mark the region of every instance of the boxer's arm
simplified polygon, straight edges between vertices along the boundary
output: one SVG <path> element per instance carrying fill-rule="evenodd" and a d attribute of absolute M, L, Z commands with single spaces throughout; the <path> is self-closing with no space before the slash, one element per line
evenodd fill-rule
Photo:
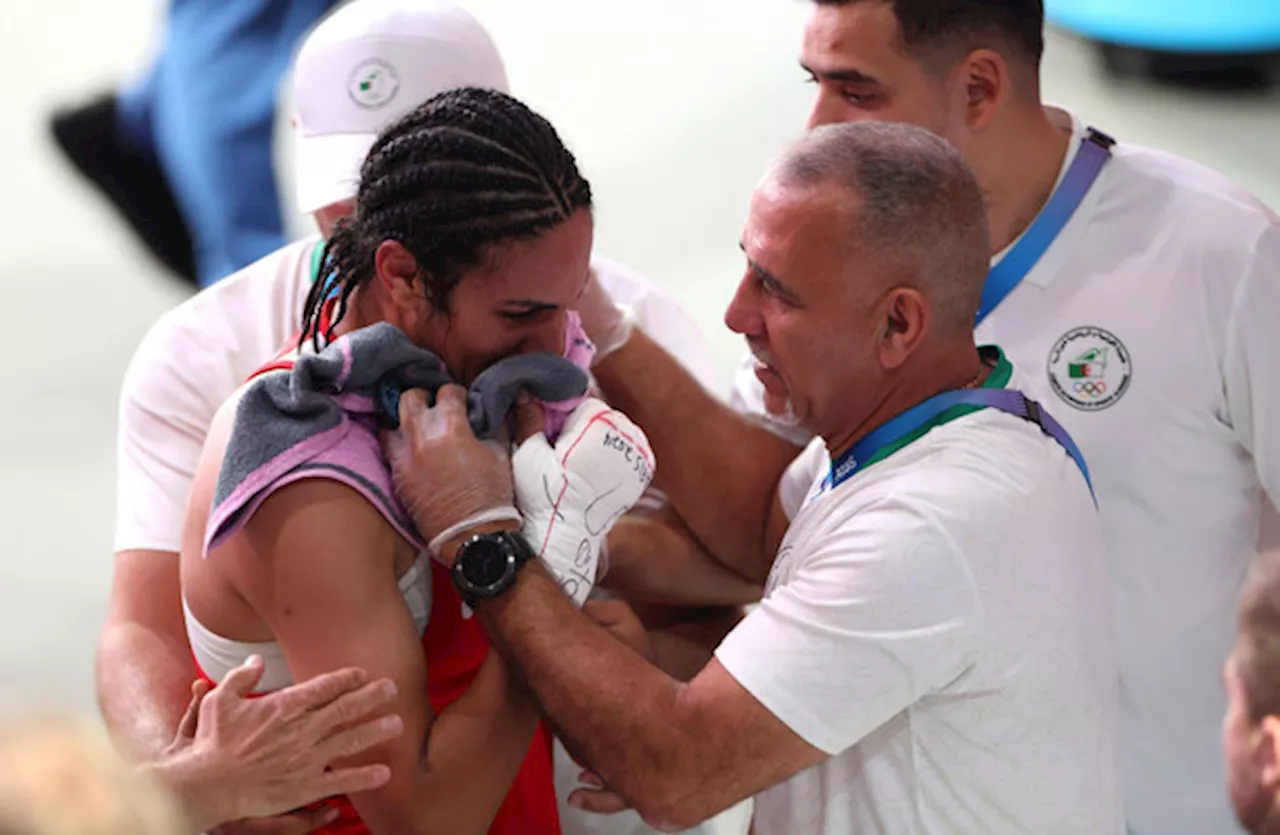
<path fill-rule="evenodd" d="M 671 508 L 664 506 L 638 509 L 622 517 L 608 535 L 607 570 L 599 582 L 600 587 L 619 594 L 631 601 L 679 606 L 734 606 L 758 601 L 762 592 L 762 585 L 737 573 L 707 553 Z"/>
<path fill-rule="evenodd" d="M 594 599 L 584 605 L 583 612 L 617 639 L 678 681 L 691 681 L 713 656 L 714 650 L 745 614 L 742 607 L 676 607 L 629 603 L 624 601 Z"/>
<path fill-rule="evenodd" d="M 424 697 L 429 674 L 418 635 L 394 573 L 394 558 L 403 541 L 374 507 L 350 487 L 322 479 L 308 479 L 280 488 L 264 501 L 244 528 L 244 548 L 230 555 L 235 585 L 279 640 L 294 679 L 301 682 L 336 669 L 358 665 L 374 677 L 386 677 L 397 683 L 397 694 L 390 707 L 404 722 L 404 734 L 354 757 L 334 761 L 335 766 L 389 765 L 391 780 L 373 791 L 351 794 L 351 800 L 373 833 L 483 833 L 488 829 L 524 759 L 539 721 L 537 711 L 498 655 L 490 653 L 465 693 L 436 715 Z"/>
<path fill-rule="evenodd" d="M 637 607 L 637 614 L 646 625 L 652 662 L 678 681 L 689 682 L 711 661 L 717 647 L 744 616 L 743 606 L 726 607 L 672 608 L 656 610 Z"/>
<path fill-rule="evenodd" d="M 627 414 L 645 431 L 656 454 L 658 472 L 672 504 L 697 538 L 719 561 L 745 577 L 762 583 L 773 557 L 767 538 L 778 480 L 801 450 L 715 399 L 669 355 L 641 331 L 636 329 L 625 343 L 598 361 L 591 371 L 612 405 Z"/>

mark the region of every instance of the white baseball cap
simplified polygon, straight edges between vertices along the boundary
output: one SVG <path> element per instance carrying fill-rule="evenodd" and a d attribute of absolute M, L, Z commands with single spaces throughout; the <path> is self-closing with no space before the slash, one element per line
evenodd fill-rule
<path fill-rule="evenodd" d="M 297 149 L 296 159 L 299 209 L 308 213 L 357 195 L 360 167 L 381 130 L 436 94 L 461 87 L 478 87 L 508 92 L 505 68 L 494 43 L 480 23 L 462 8 L 436 0 L 352 0 L 323 20 L 307 38 L 298 52 L 294 72 Z"/>

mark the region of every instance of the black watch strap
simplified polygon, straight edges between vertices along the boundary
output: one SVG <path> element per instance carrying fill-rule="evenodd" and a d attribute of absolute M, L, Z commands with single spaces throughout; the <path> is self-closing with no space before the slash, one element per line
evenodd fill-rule
<path fill-rule="evenodd" d="M 451 572 L 451 579 L 455 590 L 466 604 L 473 607 L 480 601 L 497 597 L 514 585 L 518 570 L 536 556 L 523 536 L 514 531 L 500 531 L 473 535 L 459 547 Z"/>

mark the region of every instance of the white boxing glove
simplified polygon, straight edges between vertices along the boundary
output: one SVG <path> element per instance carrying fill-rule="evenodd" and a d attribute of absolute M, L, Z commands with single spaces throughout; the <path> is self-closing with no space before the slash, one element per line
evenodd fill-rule
<path fill-rule="evenodd" d="M 538 432 L 518 446 L 512 457 L 516 502 L 525 520 L 521 533 L 567 593 L 581 607 L 596 581 L 601 548 L 612 525 L 637 502 L 652 481 L 656 462 L 646 436 L 629 418 L 598 399 L 588 398 L 571 413 L 554 447 Z"/>

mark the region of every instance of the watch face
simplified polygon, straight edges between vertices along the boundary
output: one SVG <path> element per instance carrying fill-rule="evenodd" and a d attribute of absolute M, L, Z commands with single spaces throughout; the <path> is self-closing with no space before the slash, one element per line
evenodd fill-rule
<path fill-rule="evenodd" d="M 507 575 L 513 561 L 510 553 L 497 542 L 487 539 L 481 539 L 470 543 L 463 568 L 465 579 L 470 585 L 483 588 L 497 584 Z"/>

